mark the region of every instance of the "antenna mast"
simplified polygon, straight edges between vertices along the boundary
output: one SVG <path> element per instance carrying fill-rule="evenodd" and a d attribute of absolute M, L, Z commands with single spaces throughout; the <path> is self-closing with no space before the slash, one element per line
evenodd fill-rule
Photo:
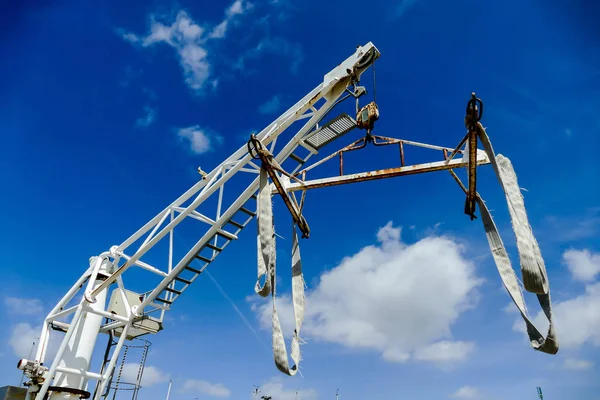
<path fill-rule="evenodd" d="M 172 380 L 169 380 L 169 384 L 167 393 L 166 400 L 169 400 L 171 388 L 172 386 Z"/>

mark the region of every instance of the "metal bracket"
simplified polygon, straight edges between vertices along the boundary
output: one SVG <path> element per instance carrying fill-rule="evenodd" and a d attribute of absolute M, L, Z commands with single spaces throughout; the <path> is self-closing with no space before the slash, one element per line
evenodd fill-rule
<path fill-rule="evenodd" d="M 477 139 L 478 135 L 477 128 L 477 124 L 481 119 L 483 111 L 483 104 L 481 99 L 477 98 L 474 92 L 472 93 L 466 109 L 465 125 L 468 129 L 467 139 L 468 159 L 468 165 L 467 169 L 468 177 L 468 185 L 464 213 L 470 216 L 471 220 L 476 219 L 475 213 L 476 207 L 476 185 L 477 165 L 476 161 L 477 157 Z"/>
<path fill-rule="evenodd" d="M 289 178 L 300 182 L 300 180 L 282 169 L 276 161 L 272 153 L 259 141 L 255 135 L 251 135 L 251 138 L 248 143 L 248 151 L 253 158 L 261 160 L 261 167 L 267 172 L 273 183 L 278 193 L 280 194 L 292 217 L 302 233 L 302 238 L 308 238 L 310 234 L 310 229 L 304 216 L 302 215 L 301 208 L 293 194 L 288 194 L 287 188 L 291 185 L 283 183 L 277 171 L 281 173 Z"/>

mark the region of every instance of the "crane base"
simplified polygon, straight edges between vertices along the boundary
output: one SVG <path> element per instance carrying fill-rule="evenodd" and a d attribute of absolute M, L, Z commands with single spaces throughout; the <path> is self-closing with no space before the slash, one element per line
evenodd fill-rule
<path fill-rule="evenodd" d="M 0 400 L 24 400 L 28 389 L 14 386 L 4 386 L 0 388 Z"/>

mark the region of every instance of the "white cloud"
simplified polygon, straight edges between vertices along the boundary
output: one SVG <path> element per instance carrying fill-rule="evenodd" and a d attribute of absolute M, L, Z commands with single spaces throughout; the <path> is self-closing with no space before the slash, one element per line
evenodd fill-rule
<path fill-rule="evenodd" d="M 145 108 L 144 106 L 144 110 L 145 116 L 141 117 L 136 120 L 136 125 L 139 127 L 147 127 L 151 125 L 154 121 L 156 117 L 156 110 L 150 107 L 146 106 Z"/>
<path fill-rule="evenodd" d="M 194 91 L 199 91 L 204 88 L 204 84 L 208 80 L 210 73 L 210 65 L 207 58 L 207 51 L 205 47 L 206 40 L 203 36 L 204 30 L 201 26 L 194 22 L 190 16 L 186 12 L 182 10 L 177 15 L 174 22 L 166 25 L 157 20 L 156 16 L 151 16 L 151 24 L 150 33 L 144 37 L 140 37 L 132 33 L 120 31 L 124 40 L 134 44 L 139 44 L 143 47 L 148 47 L 160 43 L 168 44 L 176 50 L 183 70 L 186 84 Z"/>
<path fill-rule="evenodd" d="M 118 28 L 117 32 L 124 40 L 132 44 L 147 47 L 162 43 L 171 46 L 177 53 L 184 75 L 186 84 L 195 92 L 201 93 L 207 82 L 212 90 L 216 87 L 216 81 L 209 79 L 211 75 L 211 68 L 207 46 L 208 41 L 212 39 L 220 39 L 225 37 L 228 29 L 234 19 L 252 8 L 252 4 L 243 0 L 237 0 L 225 10 L 225 19 L 209 32 L 199 24 L 195 22 L 187 12 L 182 10 L 177 13 L 174 21 L 167 22 L 168 18 L 154 15 L 150 16 L 150 32 L 144 37 Z"/>
<path fill-rule="evenodd" d="M 37 342 L 40 332 L 40 330 L 33 328 L 29 323 L 19 323 L 13 327 L 11 335 L 8 342 L 16 356 L 20 358 L 27 358 L 32 350 L 33 344 Z"/>
<path fill-rule="evenodd" d="M 198 154 L 205 153 L 211 150 L 213 145 L 213 142 L 205 130 L 201 128 L 197 125 L 185 128 L 178 129 L 178 136 L 183 139 L 188 140 L 192 151 Z M 220 137 L 216 135 L 213 135 L 213 139 L 218 142 L 222 141 Z"/>
<path fill-rule="evenodd" d="M 20 358 L 27 358 L 30 354 L 35 355 L 39 338 L 41 331 L 41 326 L 37 327 L 33 327 L 28 323 L 18 323 L 12 327 L 12 330 L 8 342 L 15 355 Z M 59 346 L 64 335 L 60 332 L 51 331 L 45 360 L 47 365 L 48 360 L 52 360 L 56 354 Z M 33 345 L 35 341 L 35 347 Z"/>
<path fill-rule="evenodd" d="M 39 314 L 43 312 L 43 305 L 41 300 L 33 298 L 6 297 L 5 297 L 4 303 L 6 310 L 10 313 L 22 315 L 35 315 Z"/>
<path fill-rule="evenodd" d="M 439 362 L 444 360 L 451 361 L 464 358 L 472 348 L 471 344 L 462 342 L 438 341 L 451 337 L 451 326 L 462 312 L 473 306 L 474 291 L 482 281 L 476 277 L 473 264 L 463 257 L 463 248 L 450 238 L 442 236 L 430 236 L 409 246 L 400 240 L 400 229 L 393 227 L 391 222 L 377 232 L 378 245 L 368 246 L 351 256 L 344 258 L 338 266 L 322 274 L 316 288 L 307 293 L 307 311 L 304 332 L 306 336 L 354 348 L 365 348 L 377 351 L 388 361 L 404 362 L 413 357 L 418 359 Z M 285 332 L 291 332 L 293 314 L 289 295 L 279 296 L 277 303 Z M 266 302 L 259 305 L 253 303 L 253 309 L 258 312 L 262 327 L 270 330 L 270 304 Z"/>
<path fill-rule="evenodd" d="M 251 3 L 241 0 L 237 0 L 226 10 L 226 14 L 225 18 L 221 23 L 214 27 L 209 36 L 212 38 L 221 38 L 225 37 L 229 25 L 236 16 L 241 15 L 252 8 L 253 6 Z"/>
<path fill-rule="evenodd" d="M 463 342 L 441 341 L 417 349 L 414 354 L 414 359 L 421 361 L 444 362 L 464 361 L 474 348 L 474 344 L 470 342 Z"/>
<path fill-rule="evenodd" d="M 149 387 L 166 381 L 169 379 L 169 375 L 164 372 L 153 366 L 146 365 L 143 370 L 142 381 L 141 383 L 142 387 Z M 136 363 L 125 363 L 123 366 L 122 377 L 122 381 L 129 383 L 136 383 L 140 364 Z"/>
<path fill-rule="evenodd" d="M 562 349 L 575 349 L 585 344 L 590 344 L 600 348 L 600 307 L 600 281 L 586 286 L 585 293 L 571 299 L 564 301 L 555 303 L 553 310 L 553 315 L 559 343 Z M 536 325 L 541 332 L 547 332 L 548 323 L 542 311 L 539 311 L 536 315 L 533 320 Z M 515 322 L 513 329 L 520 332 L 525 335 L 526 334 L 523 322 L 520 319 Z"/>
<path fill-rule="evenodd" d="M 281 97 L 278 95 L 276 95 L 264 103 L 259 106 L 258 111 L 263 114 L 271 114 L 275 113 L 280 110 L 281 106 Z"/>
<path fill-rule="evenodd" d="M 183 386 L 182 391 L 188 392 L 192 392 L 198 394 L 203 394 L 208 396 L 219 397 L 228 397 L 231 395 L 231 391 L 222 384 L 215 384 L 202 380 L 193 379 L 189 379 L 184 382 Z"/>
<path fill-rule="evenodd" d="M 124 32 L 120 30 L 118 30 L 121 35 L 122 38 L 127 41 L 131 43 L 138 43 L 140 40 L 138 36 L 130 32 Z"/>
<path fill-rule="evenodd" d="M 567 358 L 564 363 L 564 368 L 566 369 L 577 370 L 583 370 L 592 368 L 594 364 L 592 362 L 585 360 L 581 360 L 579 359 Z"/>
<path fill-rule="evenodd" d="M 563 263 L 567 265 L 574 279 L 580 281 L 589 282 L 595 279 L 596 275 L 600 273 L 600 253 L 593 253 L 586 249 L 582 250 L 569 249 L 563 253 Z"/>
<path fill-rule="evenodd" d="M 297 398 L 296 393 L 297 388 L 293 388 L 285 387 L 282 377 L 277 376 L 266 383 L 260 386 L 260 396 L 265 395 L 271 396 L 274 400 L 314 400 L 318 399 L 318 393 L 313 389 L 299 389 Z"/>
<path fill-rule="evenodd" d="M 474 387 L 470 386 L 463 386 L 450 396 L 451 398 L 460 399 L 482 399 L 483 395 L 480 390 Z"/>
<path fill-rule="evenodd" d="M 219 46 L 210 46 L 216 41 L 220 41 L 229 36 L 232 27 L 240 23 L 243 17 L 255 8 L 255 4 L 245 0 L 234 0 L 225 10 L 223 20 L 217 24 L 202 24 L 195 22 L 191 16 L 184 10 L 180 10 L 176 15 L 149 15 L 150 24 L 149 31 L 144 35 L 140 35 L 121 29 L 116 29 L 117 34 L 125 41 L 137 47 L 145 48 L 154 46 L 158 44 L 166 44 L 175 50 L 182 68 L 186 84 L 197 94 L 203 94 L 209 91 L 215 91 L 219 79 L 214 72 L 213 60 L 222 60 L 228 58 L 216 53 Z M 245 74 L 251 73 L 244 65 L 246 60 L 267 53 L 291 59 L 291 72 L 296 74 L 300 63 L 305 59 L 300 43 L 293 43 L 281 37 L 272 37 L 269 32 L 269 25 L 266 21 L 272 16 L 271 11 L 279 14 L 278 20 L 283 19 L 284 13 L 280 7 L 270 7 L 273 9 L 258 19 L 259 23 L 253 26 L 267 24 L 267 35 L 261 39 L 255 47 L 245 51 L 239 56 L 237 61 L 232 63 L 228 62 L 226 66 L 234 70 L 240 71 Z M 289 0 L 272 2 L 280 5 L 290 6 Z M 246 29 L 244 35 L 249 36 L 253 34 L 252 29 Z"/>
<path fill-rule="evenodd" d="M 511 314 L 517 314 L 519 313 L 519 309 L 516 307 L 515 303 L 511 301 L 511 302 L 506 305 L 502 310 L 503 311 L 506 313 Z"/>

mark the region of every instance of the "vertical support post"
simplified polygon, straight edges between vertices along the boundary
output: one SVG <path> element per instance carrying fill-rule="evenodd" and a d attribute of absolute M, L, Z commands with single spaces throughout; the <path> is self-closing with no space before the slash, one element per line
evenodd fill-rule
<path fill-rule="evenodd" d="M 58 366 L 84 371 L 89 370 L 92 355 L 102 322 L 103 317 L 92 311 L 105 311 L 107 288 L 96 295 L 95 303 L 80 305 L 81 316 L 69 330 L 70 335 L 64 339 L 61 348 L 65 346 L 58 360 Z M 86 390 L 87 379 L 83 376 L 58 371 L 54 378 L 53 386 L 82 390 Z M 89 263 L 96 265 L 91 276 L 97 278 L 88 282 L 88 291 L 102 283 L 104 279 L 98 276 L 98 272 L 108 274 L 111 263 L 108 258 L 93 257 Z M 73 396 L 67 392 L 53 391 L 50 400 L 68 399 Z M 48 376 L 49 382 L 53 376 Z M 90 311 L 85 310 L 89 307 Z"/>
<path fill-rule="evenodd" d="M 404 155 L 403 142 L 401 142 L 399 143 L 400 159 L 401 163 L 401 167 L 404 167 L 405 165 Z"/>
<path fill-rule="evenodd" d="M 467 198 L 465 204 L 465 214 L 469 215 L 473 221 L 474 217 L 476 204 L 476 190 L 477 158 L 477 132 L 474 128 L 469 130 L 468 147 L 468 189 Z"/>

